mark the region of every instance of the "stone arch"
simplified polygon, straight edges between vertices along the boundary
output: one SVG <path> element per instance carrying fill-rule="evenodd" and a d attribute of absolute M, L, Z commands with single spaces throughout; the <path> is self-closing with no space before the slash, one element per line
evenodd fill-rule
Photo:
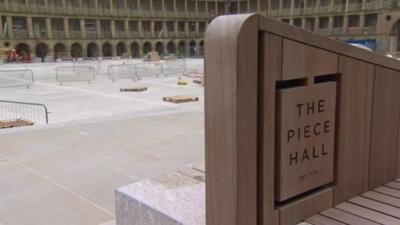
<path fill-rule="evenodd" d="M 173 41 L 169 41 L 167 44 L 167 52 L 170 54 L 176 54 L 176 50 L 175 43 Z"/>
<path fill-rule="evenodd" d="M 56 43 L 53 48 L 54 56 L 56 60 L 61 56 L 66 56 L 67 54 L 66 50 L 66 46 L 64 44 L 60 43 Z"/>
<path fill-rule="evenodd" d="M 140 56 L 140 46 L 137 42 L 133 42 L 131 45 L 131 53 L 132 58 L 139 58 Z"/>
<path fill-rule="evenodd" d="M 189 57 L 193 57 L 196 56 L 197 48 L 196 42 L 193 40 L 192 39 L 189 43 L 189 49 L 188 53 Z"/>
<path fill-rule="evenodd" d="M 116 47 L 117 47 L 117 56 L 123 56 L 127 51 L 126 46 L 124 42 L 119 42 Z"/>
<path fill-rule="evenodd" d="M 182 42 L 181 40 L 178 44 L 178 51 L 181 56 L 185 56 L 185 58 L 187 54 L 186 53 L 186 42 L 182 40 Z"/>
<path fill-rule="evenodd" d="M 400 20 L 397 20 L 392 26 L 390 31 L 389 44 L 389 52 L 393 52 L 400 51 L 400 37 L 399 39 L 400 33 Z"/>
<path fill-rule="evenodd" d="M 103 44 L 102 48 L 103 56 L 106 57 L 111 57 L 112 55 L 112 45 L 109 43 L 107 42 Z"/>
<path fill-rule="evenodd" d="M 87 57 L 91 57 L 96 58 L 98 57 L 99 53 L 98 45 L 96 43 L 92 42 L 88 44 L 87 47 Z"/>
<path fill-rule="evenodd" d="M 83 54 L 83 50 L 81 44 L 77 43 L 75 43 L 71 45 L 71 57 L 76 58 L 82 57 Z"/>
<path fill-rule="evenodd" d="M 43 43 L 40 43 L 36 45 L 35 52 L 36 56 L 40 58 L 42 62 L 44 62 L 47 55 L 48 55 L 49 51 L 49 50 L 47 45 Z"/>
<path fill-rule="evenodd" d="M 162 54 L 163 56 L 164 50 L 164 45 L 163 43 L 159 41 L 159 43 L 158 41 L 155 45 L 155 49 L 161 57 Z"/>
<path fill-rule="evenodd" d="M 145 55 L 151 51 L 152 51 L 152 46 L 150 42 L 145 42 L 143 45 L 143 52 Z"/>
<path fill-rule="evenodd" d="M 15 49 L 18 55 L 22 56 L 22 55 L 26 54 L 30 54 L 31 52 L 29 45 L 25 43 L 20 43 L 16 45 Z"/>

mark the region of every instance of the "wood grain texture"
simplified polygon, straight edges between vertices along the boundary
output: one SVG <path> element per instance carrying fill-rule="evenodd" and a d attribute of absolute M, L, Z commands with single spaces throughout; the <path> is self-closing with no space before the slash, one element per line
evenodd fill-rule
<path fill-rule="evenodd" d="M 377 53 L 371 52 L 355 47 L 351 46 L 341 41 L 334 40 L 300 28 L 293 26 L 288 25 L 288 24 L 269 17 L 260 16 L 259 23 L 259 27 L 260 31 L 268 32 L 275 35 L 284 37 L 301 43 L 305 43 L 311 46 L 335 53 L 339 54 L 353 58 L 370 63 L 370 64 L 374 64 L 400 71 L 400 66 L 399 62 L 395 59 L 389 58 Z"/>
<path fill-rule="evenodd" d="M 377 223 L 358 216 L 356 216 L 345 211 L 333 208 L 331 208 L 329 209 L 324 211 L 320 213 L 320 214 L 325 216 L 347 224 L 356 225 L 380 225 Z"/>
<path fill-rule="evenodd" d="M 400 81 L 400 72 L 380 67 L 376 68 L 373 106 L 372 131 L 371 130 L 370 170 L 369 185 L 370 189 L 377 187 L 397 178 L 398 148 L 399 123 Z"/>
<path fill-rule="evenodd" d="M 322 215 L 317 214 L 307 219 L 306 221 L 314 225 L 344 225 L 346 224 L 332 219 L 328 217 L 326 217 Z"/>
<path fill-rule="evenodd" d="M 373 84 L 374 80 L 375 66 L 358 60 L 342 56 L 339 56 L 339 63 L 338 98 L 337 132 L 336 153 L 336 186 L 334 190 L 334 203 L 337 204 L 368 190 L 369 168 L 369 153 L 373 92 Z"/>
<path fill-rule="evenodd" d="M 375 188 L 374 191 L 387 195 L 398 198 L 400 198 L 400 190 L 394 189 L 389 187 L 381 186 L 382 187 Z"/>
<path fill-rule="evenodd" d="M 345 202 L 336 206 L 335 208 L 337 208 L 357 216 L 370 220 L 374 221 L 381 224 L 390 225 L 396 225 L 400 224 L 400 220 L 385 214 L 377 212 L 373 210 L 347 202 Z"/>
<path fill-rule="evenodd" d="M 288 80 L 306 77 L 312 77 L 316 75 L 320 75 L 333 74 L 337 73 L 337 62 L 338 58 L 337 54 L 321 49 L 287 39 L 283 39 L 283 51 L 282 80 Z"/>
<path fill-rule="evenodd" d="M 373 191 L 368 191 L 370 192 L 363 193 L 361 196 L 377 201 L 390 205 L 400 208 L 400 199 L 395 197 L 394 197 L 384 194 Z"/>
<path fill-rule="evenodd" d="M 241 15 L 233 17 L 222 16 L 214 20 L 207 29 L 205 40 L 205 108 L 206 176 L 206 217 L 207 225 L 256 225 L 257 221 L 257 95 L 258 60 L 256 51 L 258 44 L 258 16 Z"/>
<path fill-rule="evenodd" d="M 333 199 L 333 189 L 329 188 L 308 196 L 292 203 L 286 205 L 282 207 L 278 207 L 280 214 L 280 225 L 291 225 L 296 224 L 307 218 L 311 217 L 311 216 L 329 208 L 332 207 Z"/>
<path fill-rule="evenodd" d="M 349 200 L 350 203 L 356 204 L 373 210 L 379 212 L 389 215 L 390 215 L 393 217 L 399 218 L 400 216 L 400 209 L 396 207 L 382 203 L 366 198 L 357 196 Z"/>
<path fill-rule="evenodd" d="M 270 160 L 275 158 L 275 112 L 276 96 L 275 85 L 276 81 L 281 79 L 282 47 L 282 38 L 267 33 L 263 33 L 261 42 L 262 42 L 260 58 L 261 64 L 260 63 L 259 98 L 259 137 L 260 137 L 258 141 L 259 149 L 258 175 L 259 189 L 259 215 L 260 224 L 266 225 L 279 224 L 279 218 L 278 211 L 274 210 L 275 176 L 275 160 Z"/>

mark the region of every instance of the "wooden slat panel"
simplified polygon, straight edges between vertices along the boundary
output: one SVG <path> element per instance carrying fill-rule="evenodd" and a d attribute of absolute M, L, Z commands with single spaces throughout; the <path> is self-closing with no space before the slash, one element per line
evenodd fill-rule
<path fill-rule="evenodd" d="M 283 80 L 287 80 L 306 77 L 310 77 L 314 75 L 320 75 L 333 74 L 337 73 L 337 62 L 338 58 L 337 54 L 336 54 L 320 49 L 286 39 L 284 39 L 283 44 L 283 63 L 282 68 Z"/>
<path fill-rule="evenodd" d="M 340 41 L 332 40 L 320 35 L 313 32 L 309 32 L 303 29 L 293 26 L 287 24 L 274 19 L 263 16 L 260 16 L 259 27 L 260 30 L 291 39 L 302 43 L 306 43 L 315 47 L 323 49 L 353 58 L 356 58 L 368 62 L 372 64 L 376 64 L 397 70 L 400 70 L 400 65 L 398 61 L 373 52 L 369 52 L 364 50 L 357 47 L 350 46 Z"/>
<path fill-rule="evenodd" d="M 400 224 L 400 220 L 390 216 L 377 212 L 373 210 L 350 203 L 346 202 L 345 202 L 334 207 L 350 213 L 376 222 L 379 223 L 387 225 L 396 225 Z"/>
<path fill-rule="evenodd" d="M 258 49 L 258 16 L 241 15 L 228 20 L 223 17 L 215 19 L 206 32 L 205 59 L 205 111 L 206 121 L 205 126 L 206 158 L 205 162 L 206 168 L 206 220 L 208 225 L 257 225 L 257 103 L 258 55 L 254 50 Z"/>
<path fill-rule="evenodd" d="M 300 222 L 305 219 L 326 209 L 332 207 L 333 199 L 333 191 L 331 188 L 321 191 L 289 204 L 282 207 L 277 207 L 280 212 L 280 225 L 292 225 Z"/>
<path fill-rule="evenodd" d="M 400 190 L 400 183 L 396 182 L 390 182 L 386 184 L 385 185 L 385 186 L 390 187 L 395 189 Z"/>
<path fill-rule="evenodd" d="M 357 197 L 350 199 L 349 202 L 377 211 L 385 214 L 390 215 L 393 217 L 399 218 L 400 216 L 400 209 L 383 203 L 362 197 L 357 196 Z"/>
<path fill-rule="evenodd" d="M 306 221 L 314 225 L 345 225 L 345 223 L 342 223 L 338 221 L 331 219 L 322 215 L 317 214 L 307 219 Z"/>
<path fill-rule="evenodd" d="M 370 189 L 377 187 L 395 179 L 397 175 L 398 151 L 399 112 L 400 90 L 400 72 L 395 71 L 380 67 L 376 67 L 373 108 L 372 131 L 371 138 L 370 171 L 370 176 L 369 183 Z"/>
<path fill-rule="evenodd" d="M 277 212 L 274 212 L 275 176 L 275 161 L 270 159 L 275 159 L 275 108 L 276 93 L 275 88 L 276 81 L 281 79 L 282 38 L 265 33 L 264 32 L 261 49 L 264 51 L 260 54 L 261 59 L 260 76 L 259 84 L 263 86 L 258 90 L 260 91 L 259 95 L 264 100 L 259 102 L 259 115 L 263 115 L 258 122 L 259 126 L 259 136 L 263 138 L 259 138 L 259 156 L 258 169 L 259 186 L 260 195 L 258 199 L 262 201 L 260 205 L 263 213 L 259 218 L 261 219 L 260 224 L 268 225 L 271 224 L 278 224 L 279 216 Z"/>
<path fill-rule="evenodd" d="M 373 189 L 377 192 L 392 196 L 398 198 L 400 198 L 400 191 L 395 189 L 383 186 L 382 186 L 380 187 L 379 187 L 375 189 Z"/>
<path fill-rule="evenodd" d="M 362 196 L 367 198 L 381 202 L 400 208 L 400 199 L 384 194 L 373 191 L 371 191 L 369 192 L 363 193 Z"/>
<path fill-rule="evenodd" d="M 356 216 L 347 212 L 338 209 L 332 208 L 321 212 L 322 216 L 323 215 L 330 218 L 343 222 L 347 224 L 356 225 L 380 225 L 377 223 L 358 216 Z"/>
<path fill-rule="evenodd" d="M 369 165 L 369 157 L 370 131 L 372 110 L 373 86 L 375 68 L 373 65 L 353 59 L 341 56 L 339 59 L 339 71 L 340 75 L 338 83 L 338 107 L 337 147 L 336 172 L 336 186 L 334 192 L 334 204 L 338 204 L 350 198 L 367 191 L 368 189 Z"/>

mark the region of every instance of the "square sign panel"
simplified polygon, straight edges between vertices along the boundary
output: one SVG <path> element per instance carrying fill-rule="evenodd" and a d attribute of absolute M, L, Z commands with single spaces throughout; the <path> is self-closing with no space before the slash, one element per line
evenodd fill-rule
<path fill-rule="evenodd" d="M 327 184 L 333 182 L 334 170 L 334 152 L 336 89 L 336 82 L 322 83 L 299 87 L 280 89 L 277 94 L 278 98 L 277 127 L 277 164 L 276 201 L 284 201 L 313 189 Z"/>

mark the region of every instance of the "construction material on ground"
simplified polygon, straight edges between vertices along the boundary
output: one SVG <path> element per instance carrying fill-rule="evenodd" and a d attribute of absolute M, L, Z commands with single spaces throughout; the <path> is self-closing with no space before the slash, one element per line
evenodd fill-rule
<path fill-rule="evenodd" d="M 11 120 L 0 120 L 0 129 L 12 128 L 16 127 L 29 126 L 31 126 L 35 124 L 31 121 L 22 119 L 15 119 Z"/>
<path fill-rule="evenodd" d="M 202 78 L 198 79 L 194 79 L 193 82 L 193 83 L 201 85 L 204 85 L 204 79 Z"/>
<path fill-rule="evenodd" d="M 0 121 L 4 121 L 13 120 L 17 118 L 23 118 L 27 120 L 31 121 L 36 124 L 48 124 L 48 110 L 46 105 L 38 103 L 26 102 L 11 101 L 5 100 L 0 100 Z"/>
<path fill-rule="evenodd" d="M 163 97 L 163 101 L 174 103 L 182 103 L 198 101 L 199 99 L 198 97 L 188 96 L 170 96 L 168 97 Z"/>
<path fill-rule="evenodd" d="M 130 88 L 121 88 L 120 91 L 123 92 L 142 92 L 147 90 L 149 88 L 145 87 L 134 87 Z"/>
<path fill-rule="evenodd" d="M 177 85 L 187 85 L 187 81 L 182 78 L 183 77 L 178 77 L 177 81 Z"/>
<path fill-rule="evenodd" d="M 144 56 L 144 61 L 152 61 L 150 62 L 159 61 L 161 59 L 160 54 L 159 56 L 158 52 L 154 51 L 150 51 L 152 52 L 147 53 L 145 57 Z"/>
<path fill-rule="evenodd" d="M 95 68 L 91 66 L 80 66 L 75 65 L 71 66 L 60 66 L 56 68 L 56 79 L 62 86 L 64 82 L 66 82 L 85 81 L 89 83 L 95 79 Z"/>
<path fill-rule="evenodd" d="M 26 87 L 28 88 L 34 84 L 34 78 L 33 71 L 29 69 L 22 69 L 14 70 L 16 69 L 11 69 L 9 70 L 0 70 L 0 88 L 13 87 Z"/>

